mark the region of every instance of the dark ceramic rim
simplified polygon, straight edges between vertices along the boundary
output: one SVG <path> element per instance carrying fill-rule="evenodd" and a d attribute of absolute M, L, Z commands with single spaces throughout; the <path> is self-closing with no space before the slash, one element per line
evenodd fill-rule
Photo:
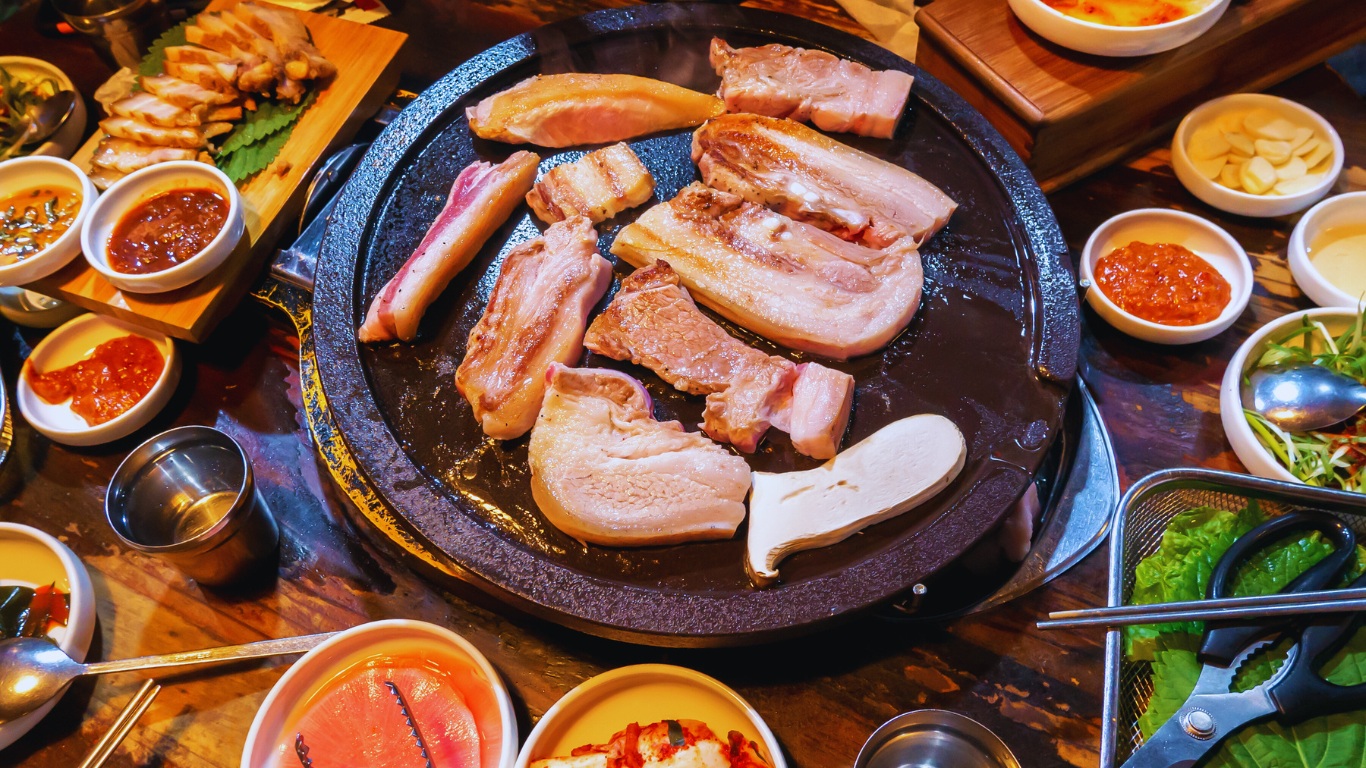
<path fill-rule="evenodd" d="M 879 555 L 857 562 L 838 574 L 768 589 L 707 594 L 625 585 L 575 571 L 517 545 L 474 518 L 461 502 L 433 486 L 404 450 L 379 411 L 361 362 L 356 335 L 360 245 L 368 239 L 396 172 L 453 105 L 492 75 L 538 57 L 538 39 L 584 39 L 684 27 L 718 33 L 740 29 L 840 53 L 882 69 L 898 69 L 915 75 L 913 98 L 953 127 L 999 182 L 1026 236 L 1038 270 L 1038 294 L 1043 320 L 1032 355 L 1036 373 L 1066 395 L 1075 374 L 1080 338 L 1079 314 L 1066 243 L 1043 193 L 1016 153 L 978 112 L 936 79 L 878 45 L 817 23 L 780 13 L 702 4 L 666 4 L 599 11 L 546 26 L 497 45 L 462 64 L 409 105 L 374 142 L 340 196 L 322 244 L 313 303 L 314 334 L 320 379 L 340 432 L 363 473 L 404 524 L 403 509 L 442 510 L 447 539 L 461 542 L 460 552 L 441 550 L 414 526 L 404 532 L 450 558 L 466 580 L 498 598 L 550 620 L 599 635 L 659 645 L 711 645 L 756 642 L 804 633 L 877 605 L 955 559 L 1001 519 L 1037 469 L 1037 463 L 1021 472 L 987 472 L 955 509 Z M 1057 435 L 1063 397 L 1049 425 L 1050 437 Z M 963 530 L 975 531 L 975 538 L 964 539 Z"/>

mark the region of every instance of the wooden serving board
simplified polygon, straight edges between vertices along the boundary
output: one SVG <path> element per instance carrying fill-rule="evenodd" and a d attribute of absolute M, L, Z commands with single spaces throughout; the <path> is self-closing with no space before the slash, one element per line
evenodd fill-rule
<path fill-rule="evenodd" d="M 1366 14 L 1362 0 L 1234 0 L 1221 19 L 1202 37 L 1174 50 L 1146 57 L 1112 58 L 1078 53 L 1050 43 L 1026 28 L 1002 0 L 934 0 L 916 16 L 922 31 L 915 63 L 959 92 L 988 118 L 1024 158 L 1046 192 L 1064 186 L 1157 140 L 1192 108 L 1205 100 L 1229 93 L 1263 90 L 1366 38 Z"/>
<path fill-rule="evenodd" d="M 195 342 L 202 341 L 243 295 L 280 236 L 300 211 L 305 181 L 321 160 L 351 137 L 397 85 L 398 72 L 394 58 L 408 36 L 403 33 L 310 13 L 300 13 L 321 53 L 338 67 L 338 73 L 319 93 L 315 102 L 300 118 L 287 144 L 273 163 L 239 188 L 246 207 L 247 237 L 221 268 L 201 281 L 178 290 L 159 294 L 136 294 L 118 291 L 80 258 L 61 271 L 29 286 L 33 290 L 176 337 Z M 73 162 L 86 169 L 100 136 L 99 131 L 73 156 Z M 221 11 L 239 0 L 214 0 L 207 9 Z"/>

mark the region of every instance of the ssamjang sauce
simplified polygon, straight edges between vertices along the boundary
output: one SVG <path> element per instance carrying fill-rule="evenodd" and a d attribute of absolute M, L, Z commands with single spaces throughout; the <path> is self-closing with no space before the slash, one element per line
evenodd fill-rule
<path fill-rule="evenodd" d="M 56 404 L 71 400 L 70 408 L 90 426 L 95 426 L 109 421 L 128 411 L 148 394 L 162 373 L 165 363 L 162 353 L 152 341 L 138 335 L 128 335 L 99 344 L 90 356 L 69 366 L 41 373 L 31 364 L 26 366 L 27 379 L 34 392 L 47 403 Z"/>
<path fill-rule="evenodd" d="M 116 272 L 138 274 L 159 272 L 186 261 L 204 249 L 222 229 L 229 211 L 229 202 L 217 190 L 202 189 L 179 189 L 159 194 L 137 205 L 117 223 L 111 234 L 108 247 L 110 266 Z"/>
<path fill-rule="evenodd" d="M 1153 244 L 1134 241 L 1099 258 L 1093 270 L 1097 287 L 1116 305 L 1139 318 L 1168 326 L 1188 326 L 1215 320 L 1231 300 L 1231 287 L 1219 272 L 1207 262 L 1181 245 L 1163 243 Z"/>

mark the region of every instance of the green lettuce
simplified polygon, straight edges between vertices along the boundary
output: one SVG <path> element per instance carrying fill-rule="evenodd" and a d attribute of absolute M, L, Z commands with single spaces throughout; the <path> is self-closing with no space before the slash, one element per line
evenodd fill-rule
<path fill-rule="evenodd" d="M 1137 566 L 1131 603 L 1142 604 L 1204 598 L 1212 570 L 1233 542 L 1268 518 L 1254 502 L 1237 514 L 1202 506 L 1178 515 L 1170 522 L 1157 551 Z M 1228 738 L 1203 766 L 1213 768 L 1366 768 L 1366 719 L 1358 712 L 1319 718 L 1289 727 L 1272 722 L 1250 726 Z M 1146 739 L 1179 710 L 1193 689 L 1201 669 L 1197 656 L 1203 627 L 1198 621 L 1129 627 L 1124 634 L 1126 652 L 1131 660 L 1150 661 L 1153 691 L 1138 724 Z M 1332 551 L 1332 545 L 1315 532 L 1299 538 L 1282 540 L 1255 554 L 1237 573 L 1231 591 L 1239 596 L 1275 593 Z M 1358 632 L 1320 671 L 1326 679 L 1339 685 L 1366 683 L 1366 632 Z M 1268 680 L 1285 660 L 1288 642 L 1254 655 L 1239 671 L 1233 689 L 1246 690 Z M 1357 547 L 1357 561 L 1346 578 L 1355 579 L 1366 566 L 1366 550 Z"/>

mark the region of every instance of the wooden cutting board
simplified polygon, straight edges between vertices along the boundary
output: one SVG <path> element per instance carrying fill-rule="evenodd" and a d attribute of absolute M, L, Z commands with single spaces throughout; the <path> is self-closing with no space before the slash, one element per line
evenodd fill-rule
<path fill-rule="evenodd" d="M 1366 38 L 1366 0 L 1234 0 L 1222 18 L 1203 36 L 1177 49 L 1148 57 L 1110 58 L 1078 53 L 1050 43 L 1023 26 L 1002 0 L 934 0 L 916 16 L 922 31 L 915 63 L 959 92 L 989 119 L 1025 159 L 1046 192 L 1065 185 L 1164 137 L 1186 112 L 1204 101 L 1227 93 L 1263 90 Z"/>
<path fill-rule="evenodd" d="M 379 107 L 396 86 L 398 73 L 394 58 L 408 36 L 399 32 L 310 13 L 300 13 L 319 51 L 337 66 L 339 72 L 319 93 L 316 101 L 300 118 L 287 144 L 272 165 L 239 187 L 246 209 L 247 237 L 223 266 L 206 278 L 182 289 L 160 294 L 136 294 L 118 291 L 80 258 L 61 271 L 27 287 L 44 294 L 64 299 L 97 313 L 109 314 L 180 339 L 201 342 L 244 294 L 274 246 L 299 213 L 304 192 L 304 184 L 320 161 L 350 138 Z M 72 160 L 86 170 L 100 136 L 98 131 Z M 223 10 L 239 0 L 214 0 L 208 10 Z"/>

